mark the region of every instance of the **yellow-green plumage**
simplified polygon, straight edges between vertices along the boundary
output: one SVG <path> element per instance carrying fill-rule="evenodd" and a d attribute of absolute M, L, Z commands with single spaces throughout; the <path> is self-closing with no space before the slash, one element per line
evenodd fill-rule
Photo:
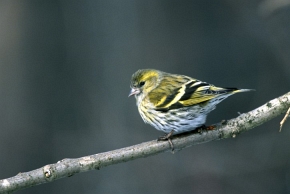
<path fill-rule="evenodd" d="M 207 83 L 183 75 L 171 74 L 152 69 L 143 69 L 133 73 L 131 81 L 131 95 L 135 95 L 139 112 L 143 120 L 159 130 L 168 133 L 173 130 L 176 133 L 180 133 L 192 130 L 204 124 L 208 113 L 215 109 L 216 104 L 217 104 L 229 96 L 235 93 L 241 92 L 252 91 L 249 89 L 225 88 L 217 87 Z"/>

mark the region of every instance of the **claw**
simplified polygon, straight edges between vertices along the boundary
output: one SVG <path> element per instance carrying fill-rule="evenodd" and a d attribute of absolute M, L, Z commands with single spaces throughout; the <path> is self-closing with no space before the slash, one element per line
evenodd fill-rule
<path fill-rule="evenodd" d="M 170 145 L 172 151 L 174 154 L 174 148 L 173 144 L 171 140 L 172 135 L 173 137 L 174 130 L 171 131 L 171 132 L 165 135 L 158 138 L 157 141 L 168 141 Z"/>

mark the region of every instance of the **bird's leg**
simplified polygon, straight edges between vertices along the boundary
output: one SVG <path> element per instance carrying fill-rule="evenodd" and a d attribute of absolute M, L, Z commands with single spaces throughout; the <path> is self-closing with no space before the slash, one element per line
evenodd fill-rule
<path fill-rule="evenodd" d="M 168 141 L 171 147 L 173 153 L 174 150 L 174 147 L 172 142 L 171 139 L 172 135 L 173 137 L 174 130 L 171 131 L 171 132 L 165 135 L 158 138 L 157 141 Z"/>

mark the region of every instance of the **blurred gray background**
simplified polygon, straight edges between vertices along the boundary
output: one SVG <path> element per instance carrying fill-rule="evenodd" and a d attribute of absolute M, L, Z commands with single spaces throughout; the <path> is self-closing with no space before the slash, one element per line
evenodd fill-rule
<path fill-rule="evenodd" d="M 73 1 L 64 0 L 34 1 L 0 0 L 0 179 L 11 177 L 18 173 L 32 170 L 65 158 L 75 158 L 116 149 L 155 139 L 162 134 L 148 125 L 144 124 L 138 113 L 134 98 L 128 98 L 130 80 L 132 73 L 141 68 L 154 68 L 173 73 L 184 74 L 220 86 L 246 88 L 255 88 L 256 92 L 234 95 L 223 102 L 208 116 L 207 125 L 238 116 L 238 112 L 247 112 L 289 91 L 290 85 L 290 6 L 288 0 L 253 0 L 249 1 L 209 0 L 179 1 L 168 0 L 142 1 L 127 0 L 123 1 L 111 0 L 105 1 L 95 0 Z M 290 120 L 285 124 L 282 132 L 278 133 L 281 116 L 233 139 L 212 142 L 191 147 L 175 154 L 166 153 L 104 168 L 98 171 L 92 171 L 20 191 L 19 193 L 127 193 L 159 193 L 163 194 L 184 193 L 290 193 Z"/>

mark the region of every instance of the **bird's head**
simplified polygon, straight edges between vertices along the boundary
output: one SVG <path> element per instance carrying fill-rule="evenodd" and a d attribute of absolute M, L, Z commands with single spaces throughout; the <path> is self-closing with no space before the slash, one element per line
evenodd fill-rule
<path fill-rule="evenodd" d="M 151 69 L 143 69 L 139 70 L 132 75 L 131 82 L 131 86 L 130 84 L 131 90 L 129 94 L 129 97 L 133 95 L 135 95 L 136 99 L 139 96 L 148 94 L 151 91 L 157 86 L 159 77 L 161 72 L 157 70 Z"/>

